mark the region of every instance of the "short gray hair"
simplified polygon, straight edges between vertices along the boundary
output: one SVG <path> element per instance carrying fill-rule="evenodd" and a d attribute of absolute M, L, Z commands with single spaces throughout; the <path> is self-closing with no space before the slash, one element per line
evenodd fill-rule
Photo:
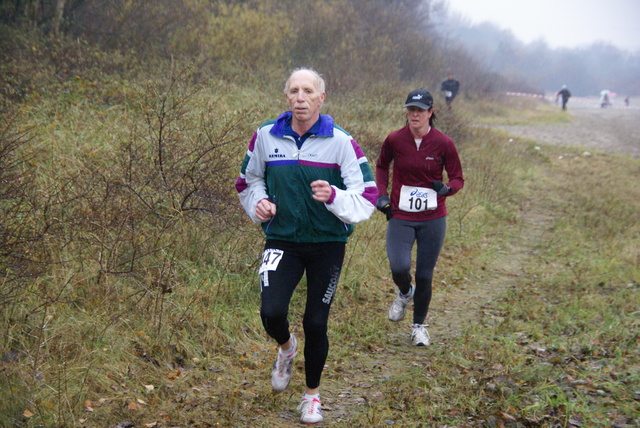
<path fill-rule="evenodd" d="M 304 67 L 300 67 L 293 70 L 286 81 L 284 89 L 285 94 L 288 93 L 289 87 L 289 83 L 292 76 L 296 73 L 302 71 L 306 71 L 311 73 L 316 79 L 316 86 L 320 93 L 325 93 L 325 82 L 321 74 L 315 70 L 311 68 Z"/>

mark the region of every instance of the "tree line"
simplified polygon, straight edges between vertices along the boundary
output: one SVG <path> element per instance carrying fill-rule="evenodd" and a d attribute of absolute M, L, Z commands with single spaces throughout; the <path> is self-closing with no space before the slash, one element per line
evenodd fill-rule
<path fill-rule="evenodd" d="M 640 94 L 640 53 L 627 52 L 603 42 L 580 48 L 551 49 L 544 41 L 523 44 L 511 32 L 487 23 L 472 25 L 448 14 L 446 0 L 225 0 L 213 1 L 181 0 L 118 0 L 107 2 L 96 0 L 2 0 L 0 4 L 0 15 L 4 25 L 18 25 L 25 30 L 57 39 L 65 37 L 86 42 L 107 51 L 130 52 L 142 59 L 183 58 L 195 61 L 201 69 L 221 76 L 264 78 L 280 76 L 293 66 L 313 66 L 324 72 L 332 89 L 349 90 L 383 83 L 416 82 L 435 88 L 446 74 L 452 72 L 465 83 L 465 90 L 475 93 L 485 93 L 505 90 L 551 92 L 567 83 L 578 96 L 596 95 L 604 88 L 632 96 Z"/>
<path fill-rule="evenodd" d="M 149 61 L 185 59 L 194 62 L 202 72 L 224 77 L 261 79 L 280 76 L 292 67 L 310 66 L 322 71 L 332 90 L 350 90 L 400 82 L 419 84 L 435 89 L 448 73 L 452 72 L 465 83 L 465 90 L 477 93 L 530 88 L 523 79 L 512 79 L 486 67 L 462 46 L 452 46 L 438 30 L 433 18 L 444 5 L 441 0 L 243 0 L 198 1 L 194 0 L 117 0 L 106 2 L 95 0 L 3 0 L 0 5 L 3 24 L 39 35 L 48 41 L 65 39 L 92 45 L 111 53 L 131 53 L 130 61 Z M 66 68 L 78 66 L 72 58 Z M 122 69 L 133 68 L 132 64 L 121 64 Z M 64 61 L 59 52 L 57 62 Z"/>

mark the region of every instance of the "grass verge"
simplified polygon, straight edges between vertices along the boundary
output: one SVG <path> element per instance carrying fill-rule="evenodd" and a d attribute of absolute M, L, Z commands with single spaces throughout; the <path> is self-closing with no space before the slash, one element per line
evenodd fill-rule
<path fill-rule="evenodd" d="M 221 181 L 232 183 L 234 173 L 197 176 L 202 147 L 222 139 L 237 143 L 253 129 L 247 124 L 234 132 L 238 112 L 230 111 L 223 122 L 214 120 L 234 93 L 219 87 L 219 105 L 211 106 L 195 95 L 158 96 L 165 104 L 141 96 L 136 111 L 107 110 L 112 130 L 101 130 L 83 109 L 73 109 L 73 123 L 55 122 L 55 111 L 40 104 L 29 119 L 41 132 L 24 150 L 41 150 L 50 163 L 40 163 L 36 190 L 19 201 L 33 201 L 31 213 L 44 213 L 50 227 L 39 246 L 22 249 L 50 268 L 37 276 L 26 276 L 2 299 L 0 350 L 3 359 L 0 404 L 1 426 L 112 426 L 129 423 L 139 426 L 296 426 L 296 407 L 303 383 L 303 358 L 297 358 L 290 393 L 273 395 L 267 378 L 276 348 L 260 326 L 256 270 L 263 239 L 257 227 L 243 222 Z M 449 232 L 437 271 L 434 299 L 429 319 L 434 342 L 427 350 L 409 346 L 407 324 L 389 324 L 385 315 L 395 292 L 388 270 L 384 246 L 385 219 L 378 212 L 352 236 L 330 325 L 332 346 L 322 386 L 327 425 L 346 426 L 408 425 L 443 426 L 564 426 L 633 425 L 638 423 L 638 283 L 640 262 L 637 217 L 640 188 L 633 181 L 623 193 L 601 184 L 637 175 L 639 161 L 605 154 L 590 155 L 544 146 L 538 151 L 530 143 L 468 126 L 465 112 L 441 114 L 442 128 L 456 130 L 468 185 L 449 202 Z M 397 111 L 378 106 L 379 130 L 374 133 L 335 106 L 335 114 L 348 129 L 361 129 L 363 145 L 372 161 L 380 142 L 374 136 L 402 123 L 388 123 Z M 60 144 L 74 141 L 77 129 L 122 149 L 97 162 L 89 147 L 67 150 Z M 204 200 L 213 195 L 218 203 L 200 217 L 195 210 L 176 209 L 195 183 L 203 180 L 196 193 Z M 295 295 L 290 318 L 294 330 L 304 341 L 300 322 L 305 283 Z M 163 118 L 163 132 L 175 140 L 173 147 L 157 136 L 153 118 Z M 232 161 L 220 150 L 205 166 Z M 68 153 L 62 172 L 52 153 Z M 161 153 L 173 153 L 159 169 Z M 79 168 L 85 175 L 74 175 L 74 165 L 91 165 Z M 243 149 L 233 146 L 238 165 Z M 175 105 L 168 113 L 157 106 Z M 540 121 L 554 120 L 535 112 Z M 188 127 L 200 116 L 201 126 Z M 129 192 L 117 193 L 127 182 Z M 223 189 L 211 194 L 201 189 Z M 40 216 L 27 217 L 36 224 Z"/>

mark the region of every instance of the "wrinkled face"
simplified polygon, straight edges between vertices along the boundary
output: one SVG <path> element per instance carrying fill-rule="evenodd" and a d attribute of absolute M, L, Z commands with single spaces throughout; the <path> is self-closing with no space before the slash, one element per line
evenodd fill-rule
<path fill-rule="evenodd" d="M 429 120 L 433 112 L 433 109 L 425 110 L 415 106 L 411 106 L 407 107 L 406 114 L 407 120 L 410 128 L 415 129 L 424 129 L 428 128 L 429 124 Z"/>
<path fill-rule="evenodd" d="M 288 105 L 293 115 L 293 119 L 299 122 L 308 122 L 312 124 L 318 119 L 320 112 L 320 108 L 323 104 L 326 96 L 324 92 L 319 91 L 316 78 L 313 74 L 307 71 L 298 71 L 291 76 L 289 80 L 289 86 L 286 95 Z"/>

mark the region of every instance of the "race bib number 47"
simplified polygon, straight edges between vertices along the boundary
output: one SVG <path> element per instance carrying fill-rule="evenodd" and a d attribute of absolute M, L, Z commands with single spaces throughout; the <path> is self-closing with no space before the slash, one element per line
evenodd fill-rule
<path fill-rule="evenodd" d="M 401 189 L 399 203 L 399 209 L 408 212 L 420 212 L 428 210 L 435 210 L 437 207 L 437 194 L 433 189 L 420 187 L 403 185 Z"/>
<path fill-rule="evenodd" d="M 266 271 L 275 271 L 282 258 L 284 251 L 279 249 L 267 249 L 263 252 L 262 261 L 259 270 L 259 275 Z"/>

